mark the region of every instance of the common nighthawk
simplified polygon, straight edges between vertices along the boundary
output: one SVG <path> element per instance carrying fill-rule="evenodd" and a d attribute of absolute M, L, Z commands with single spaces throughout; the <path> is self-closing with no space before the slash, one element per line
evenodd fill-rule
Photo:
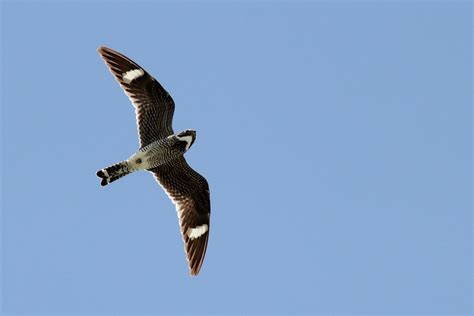
<path fill-rule="evenodd" d="M 192 145 L 196 138 L 196 132 L 190 129 L 174 134 L 172 127 L 172 121 L 175 105 L 172 98 L 159 82 L 135 62 L 123 55 L 107 47 L 100 47 L 98 51 L 111 72 L 133 104 L 135 109 L 139 135 L 140 149 L 128 159 L 98 171 L 97 176 L 101 178 L 101 185 L 104 186 L 122 177 L 139 170 L 146 170 L 151 172 L 175 205 L 185 247 L 185 251 L 191 275 L 198 275 L 204 259 L 208 241 L 210 221 L 210 200 L 209 187 L 206 179 L 188 165 L 183 155 Z"/>

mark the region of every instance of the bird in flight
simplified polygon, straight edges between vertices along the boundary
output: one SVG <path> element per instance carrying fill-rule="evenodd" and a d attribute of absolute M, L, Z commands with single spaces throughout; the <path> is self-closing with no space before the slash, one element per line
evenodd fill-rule
<path fill-rule="evenodd" d="M 207 247 L 210 222 L 210 196 L 208 183 L 204 177 L 190 167 L 184 157 L 184 153 L 188 151 L 196 139 L 196 131 L 189 129 L 174 134 L 172 127 L 172 122 L 175 104 L 172 98 L 159 82 L 140 66 L 129 58 L 112 49 L 105 47 L 100 47 L 98 51 L 107 66 L 133 104 L 135 110 L 139 136 L 140 147 L 137 152 L 127 159 L 106 168 L 97 171 L 97 176 L 101 178 L 101 185 L 104 186 L 135 171 L 144 170 L 150 171 L 174 204 L 175 204 L 187 260 L 191 275 L 197 275 L 203 263 Z"/>

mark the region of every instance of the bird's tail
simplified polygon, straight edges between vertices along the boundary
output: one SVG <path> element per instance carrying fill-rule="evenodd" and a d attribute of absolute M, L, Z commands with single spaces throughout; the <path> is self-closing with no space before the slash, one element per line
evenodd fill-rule
<path fill-rule="evenodd" d="M 127 175 L 132 172 L 133 172 L 129 167 L 127 161 L 123 161 L 121 162 L 113 165 L 103 169 L 102 169 L 96 172 L 97 176 L 101 178 L 101 185 L 104 186 L 122 177 Z"/>

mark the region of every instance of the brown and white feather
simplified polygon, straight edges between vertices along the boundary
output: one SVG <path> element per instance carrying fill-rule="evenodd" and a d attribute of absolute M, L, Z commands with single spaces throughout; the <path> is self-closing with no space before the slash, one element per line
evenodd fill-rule
<path fill-rule="evenodd" d="M 111 72 L 119 83 L 122 88 L 131 101 L 135 108 L 140 144 L 142 147 L 173 134 L 172 123 L 175 105 L 173 99 L 157 80 L 136 63 L 127 57 L 112 49 L 105 47 L 100 47 L 98 51 Z"/>
<path fill-rule="evenodd" d="M 208 241 L 210 222 L 210 198 L 209 187 L 206 179 L 190 167 L 185 160 L 183 156 L 168 163 L 149 170 L 153 173 L 156 179 L 160 184 L 176 206 L 182 236 L 184 243 L 185 251 L 190 271 L 192 275 L 197 275 L 202 265 L 205 255 Z M 191 233 L 198 228 L 196 235 Z"/>

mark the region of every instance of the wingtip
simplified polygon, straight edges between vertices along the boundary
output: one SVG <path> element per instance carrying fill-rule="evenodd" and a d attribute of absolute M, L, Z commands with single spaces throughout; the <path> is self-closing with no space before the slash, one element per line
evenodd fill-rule
<path fill-rule="evenodd" d="M 113 51 L 112 49 L 106 46 L 102 45 L 97 48 L 97 52 L 102 55 L 103 54 L 107 52 L 109 52 Z"/>

